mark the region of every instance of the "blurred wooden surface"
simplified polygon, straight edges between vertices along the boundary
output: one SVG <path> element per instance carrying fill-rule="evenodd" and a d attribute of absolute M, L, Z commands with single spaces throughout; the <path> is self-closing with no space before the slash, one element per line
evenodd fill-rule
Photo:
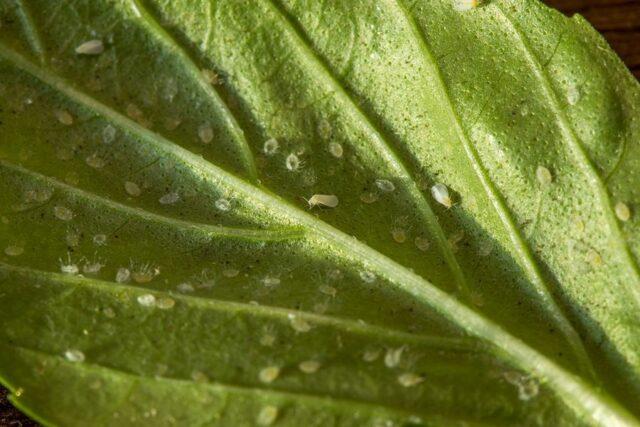
<path fill-rule="evenodd" d="M 640 0 L 546 0 L 547 3 L 570 15 L 577 13 L 581 14 L 601 32 L 635 75 L 640 79 Z M 23 416 L 6 401 L 6 391 L 0 388 L 0 426 L 25 427 L 37 425 Z"/>

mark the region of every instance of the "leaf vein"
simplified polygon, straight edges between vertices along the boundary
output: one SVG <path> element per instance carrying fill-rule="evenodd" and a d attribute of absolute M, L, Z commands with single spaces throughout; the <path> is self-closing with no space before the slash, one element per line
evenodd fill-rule
<path fill-rule="evenodd" d="M 461 120 L 454 107 L 439 65 L 434 59 L 432 52 L 426 37 L 402 2 L 404 0 L 391 0 L 398 8 L 410 27 L 426 62 L 432 68 L 441 90 L 441 95 L 470 164 L 505 229 L 518 256 L 522 260 L 529 279 L 537 291 L 534 295 L 542 299 L 542 305 L 552 317 L 565 336 L 580 364 L 581 368 L 593 378 L 595 378 L 595 373 L 580 337 L 556 301 L 541 273 L 530 248 L 521 235 L 515 222 L 503 198 L 480 159 L 476 150 L 463 127 Z"/>
<path fill-rule="evenodd" d="M 213 106 L 215 107 L 225 120 L 226 125 L 233 135 L 249 177 L 252 182 L 258 181 L 258 173 L 252 151 L 247 141 L 243 130 L 229 108 L 212 85 L 204 76 L 202 71 L 197 65 L 184 48 L 162 27 L 148 10 L 137 0 L 130 0 L 136 7 L 140 14 L 145 26 L 149 29 L 149 33 L 162 43 L 169 47 L 169 50 L 177 56 L 185 68 L 188 74 L 198 85 L 202 91 L 211 101 Z M 214 23 L 208 22 L 209 30 Z M 209 13 L 210 14 L 211 7 L 209 2 Z"/>
<path fill-rule="evenodd" d="M 41 63 L 46 62 L 44 49 L 39 32 L 36 27 L 28 7 L 23 0 L 14 0 L 18 15 L 22 25 L 26 37 L 29 44 Z"/>
<path fill-rule="evenodd" d="M 407 193 L 411 198 L 425 220 L 437 243 L 453 276 L 458 289 L 463 297 L 468 300 L 470 297 L 468 285 L 464 274 L 441 226 L 429 203 L 401 159 L 392 146 L 381 134 L 374 124 L 352 98 L 337 78 L 333 76 L 332 72 L 314 52 L 291 19 L 274 0 L 266 0 L 285 27 L 285 31 L 289 32 L 293 44 L 307 64 L 318 77 L 331 87 L 332 92 L 343 100 L 355 122 L 360 123 L 366 130 L 374 146 L 398 175 L 397 177 Z"/>
<path fill-rule="evenodd" d="M 313 404 L 319 404 L 341 408 L 350 413 L 356 412 L 358 409 L 376 412 L 380 409 L 408 418 L 416 413 L 393 405 L 387 402 L 377 402 L 361 398 L 349 397 L 337 397 L 325 394 L 284 390 L 231 383 L 225 383 L 218 381 L 212 381 L 205 383 L 196 383 L 195 381 L 178 378 L 164 377 L 152 377 L 110 366 L 85 361 L 80 365 L 74 365 L 74 369 L 102 374 L 110 375 L 121 378 L 127 378 L 132 381 L 129 396 L 124 395 L 120 402 L 125 402 L 135 391 L 136 384 L 145 382 L 162 383 L 172 386 L 195 386 L 212 391 L 222 393 L 229 392 L 244 394 L 270 395 L 273 400 L 284 402 L 291 401 Z M 52 359 L 62 364 L 73 363 L 65 361 L 61 356 L 43 350 L 17 345 L 0 345 L 0 347 L 10 348 L 19 353 L 35 355 L 47 359 Z M 454 421 L 446 417 L 427 415 L 427 419 L 437 419 L 441 424 L 443 420 Z M 473 425 L 483 425 L 474 422 Z"/>
<path fill-rule="evenodd" d="M 328 326 L 345 331 L 375 338 L 381 337 L 403 343 L 417 345 L 431 349 L 474 353 L 486 351 L 486 346 L 477 340 L 467 337 L 443 337 L 410 333 L 382 326 L 368 324 L 347 318 L 267 305 L 257 305 L 233 301 L 200 297 L 192 295 L 179 295 L 154 289 L 151 291 L 158 297 L 170 297 L 187 305 L 204 307 L 216 311 L 241 314 L 246 313 L 276 320 L 288 324 L 290 315 L 296 315 L 316 326 Z M 116 297 L 122 295 L 122 291 L 129 291 L 139 294 L 148 293 L 149 289 L 143 287 L 111 282 L 77 276 L 71 276 L 58 273 L 47 272 L 26 267 L 17 266 L 0 262 L 0 270 L 27 277 L 33 277 L 71 287 L 67 291 L 80 287 L 89 287 L 97 291 L 112 294 Z"/>
<path fill-rule="evenodd" d="M 568 144 L 570 151 L 573 155 L 578 166 L 582 171 L 593 188 L 603 207 L 603 212 L 615 243 L 622 255 L 635 281 L 622 281 L 633 298 L 636 306 L 640 308 L 640 272 L 627 243 L 623 236 L 613 209 L 609 194 L 607 189 L 580 141 L 573 127 L 560 104 L 547 72 L 533 52 L 526 37 L 510 16 L 506 13 L 498 1 L 495 7 L 499 14 L 520 44 L 526 59 L 539 82 L 545 97 L 555 117 L 563 138 Z"/>
<path fill-rule="evenodd" d="M 139 208 L 121 204 L 69 185 L 54 179 L 13 164 L 4 160 L 0 160 L 0 170 L 4 169 L 27 176 L 31 179 L 44 182 L 64 192 L 71 194 L 76 197 L 82 198 L 130 216 L 137 217 L 146 221 L 165 224 L 173 227 L 192 230 L 213 237 L 236 238 L 260 241 L 276 241 L 298 239 L 304 237 L 304 231 L 298 228 L 269 230 L 252 229 L 229 227 L 197 223 L 177 219 L 156 214 Z M 116 228 L 111 234 L 115 234 L 130 222 L 130 217 L 124 223 Z M 41 208 L 50 202 L 46 202 L 36 207 Z"/>

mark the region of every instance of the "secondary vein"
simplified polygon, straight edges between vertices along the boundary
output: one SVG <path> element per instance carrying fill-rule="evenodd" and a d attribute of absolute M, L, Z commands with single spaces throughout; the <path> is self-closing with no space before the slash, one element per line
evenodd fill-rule
<path fill-rule="evenodd" d="M 158 23 L 150 12 L 146 10 L 139 0 L 130 0 L 139 13 L 144 26 L 148 29 L 148 33 L 162 43 L 169 47 L 171 52 L 176 55 L 185 68 L 187 73 L 198 85 L 201 90 L 210 100 L 212 104 L 225 120 L 226 125 L 233 135 L 247 172 L 251 181 L 255 183 L 258 179 L 258 174 L 253 154 L 243 131 L 232 112 L 209 81 L 205 78 L 202 71 L 196 64 L 184 48 Z M 208 23 L 208 25 L 213 25 L 213 23 Z"/>
<path fill-rule="evenodd" d="M 27 278 L 34 278 L 52 283 L 60 284 L 74 288 L 88 287 L 112 295 L 117 299 L 125 291 L 141 294 L 151 292 L 158 297 L 170 297 L 187 305 L 197 307 L 201 307 L 221 312 L 256 315 L 266 319 L 272 319 L 288 325 L 292 314 L 301 318 L 316 326 L 329 326 L 347 332 L 375 338 L 385 338 L 401 343 L 424 347 L 437 351 L 448 351 L 466 353 L 477 353 L 487 350 L 482 342 L 468 337 L 445 337 L 410 333 L 382 326 L 369 324 L 347 318 L 285 308 L 269 305 L 258 305 L 226 300 L 214 299 L 188 295 L 178 295 L 174 293 L 155 289 L 151 290 L 143 287 L 105 281 L 96 279 L 37 270 L 27 267 L 17 266 L 0 262 L 0 271 L 8 272 Z"/>
<path fill-rule="evenodd" d="M 22 24 L 25 35 L 30 46 L 42 64 L 45 62 L 44 48 L 39 34 L 27 5 L 21 0 L 14 0 L 17 11 L 17 13 Z"/>
<path fill-rule="evenodd" d="M 257 242 L 290 240 L 302 238 L 305 232 L 298 228 L 265 230 L 229 227 L 198 223 L 173 218 L 160 215 L 135 207 L 124 205 L 58 181 L 54 179 L 13 164 L 4 160 L 0 160 L 0 170 L 8 170 L 25 176 L 32 180 L 46 183 L 59 190 L 77 197 L 130 216 L 136 217 L 144 221 L 164 224 L 172 227 L 191 230 L 210 237 L 218 237 L 253 240 Z"/>
<path fill-rule="evenodd" d="M 316 393 L 284 390 L 246 385 L 227 383 L 215 380 L 207 383 L 197 383 L 193 381 L 180 378 L 162 377 L 150 377 L 111 366 L 85 362 L 80 365 L 74 364 L 73 369 L 88 372 L 96 372 L 100 375 L 131 379 L 132 384 L 125 396 L 134 392 L 137 384 L 151 383 L 156 385 L 160 383 L 172 387 L 197 387 L 214 393 L 229 394 L 233 393 L 248 395 L 270 395 L 270 400 L 283 402 L 296 401 L 314 405 L 320 404 L 326 407 L 332 407 L 353 413 L 359 411 L 372 411 L 378 414 L 381 409 L 397 416 L 408 418 L 416 413 L 393 405 L 387 402 L 377 402 L 359 398 L 338 397 Z M 53 360 L 63 365 L 71 364 L 58 355 L 39 349 L 16 345 L 4 345 L 0 344 L 0 348 L 9 348 L 24 355 L 38 356 L 47 359 Z M 443 420 L 452 421 L 448 418 L 427 413 L 427 417 L 421 416 L 424 421 L 432 421 L 437 425 L 442 425 Z M 122 398 L 120 402 L 126 402 L 130 399 Z M 484 425 L 473 422 L 473 426 Z"/>

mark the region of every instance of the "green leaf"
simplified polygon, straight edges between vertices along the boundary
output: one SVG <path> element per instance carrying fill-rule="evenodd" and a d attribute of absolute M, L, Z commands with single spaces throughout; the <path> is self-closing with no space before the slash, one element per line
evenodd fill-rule
<path fill-rule="evenodd" d="M 494 0 L 466 10 L 471 1 L 151 0 L 1 0 L 0 17 L 0 381 L 11 390 L 13 404 L 46 425 L 284 425 L 405 426 L 461 424 L 586 425 L 638 425 L 640 413 L 640 220 L 640 87 L 599 35 L 581 17 L 567 18 L 534 0 Z"/>

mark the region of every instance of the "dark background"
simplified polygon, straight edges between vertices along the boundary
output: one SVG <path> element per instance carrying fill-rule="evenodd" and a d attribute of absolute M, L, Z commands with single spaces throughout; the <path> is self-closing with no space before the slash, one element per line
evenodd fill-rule
<path fill-rule="evenodd" d="M 544 0 L 549 4 L 558 8 L 569 15 L 580 13 L 605 36 L 613 48 L 621 57 L 636 77 L 640 78 L 640 0 Z M 37 426 L 37 424 L 31 421 L 12 407 L 6 399 L 7 391 L 0 386 L 0 426 L 23 427 Z"/>

